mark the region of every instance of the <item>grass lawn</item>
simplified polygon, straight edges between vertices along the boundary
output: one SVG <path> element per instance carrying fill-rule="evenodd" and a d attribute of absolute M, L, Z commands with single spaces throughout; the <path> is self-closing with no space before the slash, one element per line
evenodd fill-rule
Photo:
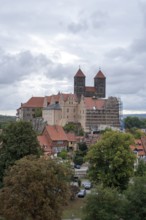
<path fill-rule="evenodd" d="M 69 201 L 69 204 L 68 205 L 64 207 L 64 210 L 62 218 L 64 219 L 68 219 L 72 217 L 72 215 L 77 218 L 82 218 L 82 208 L 84 205 L 86 200 L 86 196 L 85 198 L 77 198 L 73 201 Z"/>

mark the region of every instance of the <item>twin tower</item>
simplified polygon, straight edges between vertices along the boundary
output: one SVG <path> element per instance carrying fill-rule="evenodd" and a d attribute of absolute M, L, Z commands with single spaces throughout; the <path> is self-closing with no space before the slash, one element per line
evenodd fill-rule
<path fill-rule="evenodd" d="M 80 68 L 79 69 L 75 75 L 74 78 L 74 94 L 76 94 L 78 98 L 80 98 L 82 94 L 85 97 L 92 97 L 101 98 L 105 98 L 106 94 L 106 78 L 103 73 L 102 73 L 100 69 L 99 71 L 94 78 L 94 87 L 88 86 L 86 86 L 86 82 L 85 81 L 86 77 Z"/>

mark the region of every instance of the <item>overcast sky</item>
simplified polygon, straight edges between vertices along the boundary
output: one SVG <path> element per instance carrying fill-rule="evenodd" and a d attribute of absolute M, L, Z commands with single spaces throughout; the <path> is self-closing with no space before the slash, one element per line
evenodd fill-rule
<path fill-rule="evenodd" d="M 86 85 L 93 86 L 93 79 L 99 69 L 105 74 L 107 83 L 106 96 L 116 96 L 120 98 L 123 104 L 123 109 L 125 113 L 146 112 L 146 0 L 140 0 L 68 0 L 0 0 L 0 114 L 11 115 L 16 115 L 16 109 L 20 107 L 20 104 L 25 102 L 33 96 L 43 96 L 59 93 L 57 92 L 73 93 L 73 78 L 79 67 L 79 65 L 86 76 Z"/>

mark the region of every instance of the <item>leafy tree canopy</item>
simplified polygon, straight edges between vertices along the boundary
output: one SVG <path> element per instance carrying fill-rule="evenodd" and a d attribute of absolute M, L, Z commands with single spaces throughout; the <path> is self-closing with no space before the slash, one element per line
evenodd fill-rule
<path fill-rule="evenodd" d="M 127 129 L 127 132 L 131 133 L 135 139 L 140 139 L 143 135 L 144 137 L 144 131 L 143 133 L 140 129 L 134 128 L 129 128 L 131 129 Z"/>
<path fill-rule="evenodd" d="M 80 124 L 78 123 L 68 122 L 70 123 L 68 123 L 64 126 L 64 130 L 67 132 L 73 132 L 77 135 L 84 135 L 84 132 Z"/>
<path fill-rule="evenodd" d="M 90 219 L 99 220 L 131 220 L 139 220 L 146 219 L 146 210 L 145 206 L 146 202 L 146 176 L 142 176 L 140 177 L 136 177 L 132 179 L 129 183 L 127 190 L 122 192 L 122 194 L 120 193 L 115 189 L 109 188 L 97 187 L 96 191 L 92 192 L 87 199 L 84 209 L 84 220 L 92 220 Z"/>
<path fill-rule="evenodd" d="M 122 208 L 121 210 L 122 204 L 122 202 L 121 197 L 116 190 L 116 189 L 107 188 L 97 187 L 96 191 L 93 192 L 95 193 L 91 193 L 87 198 L 87 200 L 83 210 L 84 216 L 83 220 L 92 220 L 90 219 L 99 220 L 119 220 L 122 214 L 121 215 Z"/>
<path fill-rule="evenodd" d="M 125 127 L 126 129 L 137 128 L 146 128 L 146 119 L 145 118 L 141 118 L 128 116 L 128 118 L 127 116 L 124 120 Z"/>
<path fill-rule="evenodd" d="M 40 149 L 36 134 L 32 128 L 32 125 L 28 122 L 21 121 L 19 122 L 15 122 L 11 123 L 5 128 L 1 134 L 0 139 L 1 143 L 2 141 L 2 146 L 0 149 L 0 181 L 2 184 L 2 180 L 4 173 L 5 169 L 9 166 L 14 164 L 15 161 L 27 155 L 33 154 L 34 155 L 40 155 Z"/>
<path fill-rule="evenodd" d="M 42 220 L 61 220 L 62 208 L 68 199 L 69 193 L 69 185 L 68 183 L 70 170 L 69 170 L 62 164 L 58 164 L 55 160 L 43 158 L 37 158 L 33 156 L 28 156 L 19 160 L 12 166 L 7 170 L 4 180 L 4 187 L 0 191 L 0 201 L 4 201 L 0 203 L 0 216 L 4 217 L 4 219 L 11 220 Z"/>
<path fill-rule="evenodd" d="M 78 147 L 81 152 L 83 152 L 84 155 L 86 155 L 88 148 L 85 142 L 80 142 L 79 144 L 78 142 Z"/>
<path fill-rule="evenodd" d="M 135 175 L 138 176 L 145 176 L 146 174 L 146 165 L 145 160 L 144 162 L 141 158 L 138 163 L 137 170 L 136 168 Z"/>
<path fill-rule="evenodd" d="M 128 220 L 139 220 L 146 219 L 146 206 L 145 208 L 146 200 L 146 176 L 141 176 L 143 177 L 138 177 L 134 178 L 127 190 L 126 189 L 125 193 L 124 193 L 127 200 L 127 202 L 125 202 L 124 209 L 124 214 L 123 219 Z"/>
<path fill-rule="evenodd" d="M 134 165 L 135 156 L 131 150 L 129 146 L 133 143 L 133 139 L 131 135 L 129 134 L 119 132 L 115 131 L 109 131 L 104 133 L 100 141 L 99 141 L 90 148 L 86 157 L 86 160 L 88 160 L 90 165 L 89 170 L 89 175 L 92 180 L 96 183 L 102 182 L 101 183 L 105 186 L 112 187 L 116 187 L 120 190 L 124 190 L 127 186 L 129 181 L 129 178 L 133 175 L 134 171 L 133 167 Z"/>
<path fill-rule="evenodd" d="M 42 109 L 40 108 L 36 108 L 35 111 L 34 117 L 42 117 Z"/>
<path fill-rule="evenodd" d="M 68 156 L 67 151 L 68 150 L 63 150 L 57 154 L 57 156 L 63 159 L 67 159 Z"/>

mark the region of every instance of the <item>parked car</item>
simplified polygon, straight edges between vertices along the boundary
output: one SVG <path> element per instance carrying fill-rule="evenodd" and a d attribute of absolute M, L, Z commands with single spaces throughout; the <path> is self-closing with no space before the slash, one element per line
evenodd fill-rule
<path fill-rule="evenodd" d="M 79 169 L 81 168 L 81 165 L 79 165 L 75 164 L 74 167 L 74 168 Z"/>
<path fill-rule="evenodd" d="M 88 190 L 92 188 L 92 186 L 91 182 L 87 182 L 89 183 L 85 183 L 84 186 L 85 189 Z"/>
<path fill-rule="evenodd" d="M 85 197 L 86 193 L 86 190 L 85 189 L 81 189 L 77 195 L 77 196 L 81 198 Z"/>

